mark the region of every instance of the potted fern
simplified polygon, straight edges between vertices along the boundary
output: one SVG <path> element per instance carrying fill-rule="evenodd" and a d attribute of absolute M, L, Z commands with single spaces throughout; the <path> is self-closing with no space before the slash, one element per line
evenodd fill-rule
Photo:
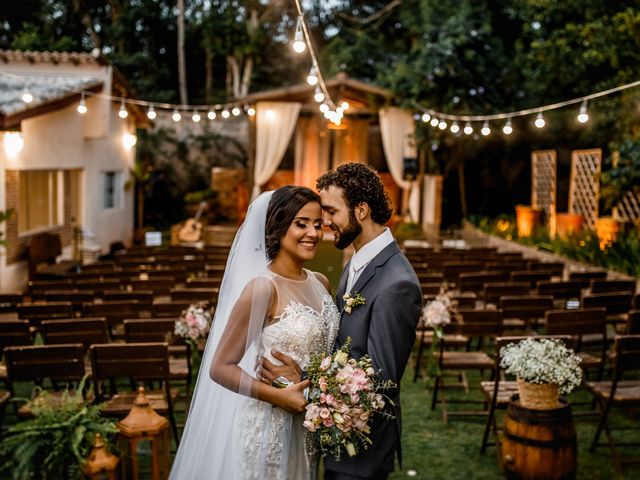
<path fill-rule="evenodd" d="M 41 391 L 31 404 L 34 418 L 14 425 L 4 435 L 0 445 L 0 472 L 10 475 L 12 479 L 20 480 L 28 478 L 51 479 L 83 479 L 82 467 L 92 449 L 95 433 L 100 433 L 103 438 L 108 439 L 116 433 L 115 421 L 101 417 L 102 406 L 89 403 L 83 394 L 84 379 L 75 393 L 65 392 L 60 403 L 50 401 L 46 392 Z"/>

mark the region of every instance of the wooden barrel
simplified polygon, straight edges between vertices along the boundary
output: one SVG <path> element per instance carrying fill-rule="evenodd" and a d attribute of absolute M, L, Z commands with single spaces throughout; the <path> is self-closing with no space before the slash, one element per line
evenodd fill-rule
<path fill-rule="evenodd" d="M 504 436 L 502 444 L 502 455 L 505 474 L 508 479 L 546 480 L 575 479 L 577 464 L 577 441 L 570 404 L 562 399 L 560 407 L 552 410 L 534 410 L 522 407 L 516 394 L 512 399 L 508 406 L 505 422 Z"/>

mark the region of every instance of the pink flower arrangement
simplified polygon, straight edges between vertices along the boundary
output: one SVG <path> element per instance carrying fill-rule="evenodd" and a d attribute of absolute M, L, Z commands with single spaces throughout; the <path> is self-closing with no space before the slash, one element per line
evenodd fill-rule
<path fill-rule="evenodd" d="M 199 302 L 190 305 L 175 322 L 174 333 L 189 342 L 194 343 L 200 338 L 204 338 L 208 333 L 210 328 L 212 315 L 207 302 Z"/>
<path fill-rule="evenodd" d="M 310 433 L 322 456 L 332 454 L 338 459 L 343 451 L 352 457 L 362 448 L 366 449 L 371 443 L 369 436 L 371 422 L 375 415 L 392 416 L 384 410 L 388 400 L 380 391 L 395 386 L 392 382 L 379 380 L 369 357 L 365 355 L 358 360 L 349 357 L 351 341 L 349 337 L 342 347 L 331 355 L 318 355 L 312 358 L 306 369 L 311 384 L 307 395 L 308 403 L 303 425 Z"/>

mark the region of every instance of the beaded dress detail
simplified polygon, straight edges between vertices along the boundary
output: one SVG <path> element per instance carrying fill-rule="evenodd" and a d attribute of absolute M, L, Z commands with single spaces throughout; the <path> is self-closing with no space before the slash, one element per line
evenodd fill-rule
<path fill-rule="evenodd" d="M 339 328 L 340 314 L 332 298 L 312 271 L 304 270 L 306 278 L 302 280 L 294 280 L 269 272 L 268 276 L 275 286 L 277 297 L 276 316 L 263 328 L 258 353 L 277 365 L 281 363 L 270 354 L 273 349 L 293 358 L 304 370 L 312 355 L 332 351 Z M 315 479 L 317 458 L 305 449 L 304 413 L 295 416 L 279 408 L 257 399 L 249 399 L 237 418 L 234 428 L 234 445 L 243 479 L 296 480 Z"/>

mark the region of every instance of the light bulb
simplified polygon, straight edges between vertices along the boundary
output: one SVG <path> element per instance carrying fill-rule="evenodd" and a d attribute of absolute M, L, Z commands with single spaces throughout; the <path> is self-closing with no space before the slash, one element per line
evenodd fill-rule
<path fill-rule="evenodd" d="M 481 130 L 482 135 L 484 136 L 488 136 L 491 132 L 489 125 L 487 121 L 485 121 Z"/>
<path fill-rule="evenodd" d="M 241 112 L 240 108 L 236 106 L 234 106 L 231 112 L 233 116 L 239 116 Z"/>
<path fill-rule="evenodd" d="M 222 117 L 226 119 L 229 118 L 230 114 L 230 113 L 225 107 L 221 113 Z"/>
<path fill-rule="evenodd" d="M 463 130 L 466 135 L 471 135 L 469 134 L 473 133 L 473 127 L 472 127 L 470 122 L 467 122 Z"/>
<path fill-rule="evenodd" d="M 439 120 L 437 118 L 433 117 L 430 122 L 430 124 L 433 128 L 434 127 L 438 126 L 439 122 Z"/>
<path fill-rule="evenodd" d="M 154 109 L 153 105 L 150 105 L 148 111 L 147 110 L 147 115 L 148 119 L 153 120 L 155 119 L 157 115 Z"/>
<path fill-rule="evenodd" d="M 438 123 L 438 128 L 441 130 L 445 130 L 447 128 L 447 124 L 446 121 L 442 120 Z"/>
<path fill-rule="evenodd" d="M 450 130 L 451 132 L 455 134 L 459 132 L 460 130 L 460 128 L 457 122 L 455 122 L 451 125 Z"/>
<path fill-rule="evenodd" d="M 336 111 L 340 116 L 343 116 L 344 111 L 343 111 L 342 107 L 338 107 L 337 106 Z"/>
<path fill-rule="evenodd" d="M 314 100 L 319 103 L 323 101 L 325 97 L 324 93 L 322 91 L 319 86 L 316 86 L 315 92 L 314 95 Z"/>
<path fill-rule="evenodd" d="M 198 123 L 201 119 L 201 115 L 198 113 L 199 112 L 194 110 L 193 114 L 192 115 L 192 121 L 196 123 Z"/>
<path fill-rule="evenodd" d="M 324 113 L 329 111 L 329 107 L 326 103 L 322 103 L 319 108 L 322 113 Z"/>
<path fill-rule="evenodd" d="M 14 157 L 23 150 L 24 144 L 24 139 L 20 131 L 6 131 L 4 134 L 4 140 L 3 140 L 5 152 L 8 157 Z"/>
<path fill-rule="evenodd" d="M 312 86 L 315 86 L 318 82 L 318 78 L 316 72 L 316 70 L 314 66 L 312 66 L 307 77 L 307 83 Z"/>
<path fill-rule="evenodd" d="M 431 118 L 430 114 L 428 113 L 424 113 L 421 117 L 422 121 L 425 123 L 427 123 Z"/>
<path fill-rule="evenodd" d="M 137 136 L 129 133 L 125 133 L 122 138 L 123 144 L 124 147 L 129 150 L 135 146 L 137 142 Z"/>
<path fill-rule="evenodd" d="M 297 22 L 296 28 L 294 36 L 294 41 L 292 45 L 293 50 L 297 53 L 301 53 L 305 51 L 306 47 L 306 42 L 305 44 L 304 37 L 302 27 L 302 18 L 303 17 L 299 16 Z"/>
<path fill-rule="evenodd" d="M 513 131 L 512 125 L 511 123 L 511 119 L 508 119 L 504 126 L 502 130 L 505 135 L 510 135 Z"/>
<path fill-rule="evenodd" d="M 125 119 L 128 117 L 128 112 L 125 106 L 124 99 L 122 102 L 121 100 L 121 105 L 118 114 L 120 118 Z"/>
<path fill-rule="evenodd" d="M 346 111 L 350 108 L 350 104 L 347 101 L 343 101 L 340 105 L 340 107 L 344 110 L 342 111 Z"/>
<path fill-rule="evenodd" d="M 207 116 L 210 120 L 214 120 L 216 117 L 216 112 L 213 110 L 209 110 L 208 114 L 207 112 Z"/>
<path fill-rule="evenodd" d="M 77 107 L 77 109 L 78 113 L 83 114 L 84 114 L 87 112 L 87 108 L 85 100 L 84 93 L 82 93 L 80 101 Z"/>
<path fill-rule="evenodd" d="M 255 116 L 256 112 L 255 108 L 253 107 L 248 107 L 246 111 L 248 116 L 252 117 Z"/>
<path fill-rule="evenodd" d="M 179 111 L 175 109 L 172 115 L 172 120 L 175 122 L 179 122 L 181 119 L 181 115 Z"/>
<path fill-rule="evenodd" d="M 584 100 L 581 105 L 580 107 L 579 114 L 577 118 L 578 122 L 583 124 L 585 123 L 589 120 L 589 116 L 587 112 L 587 100 Z"/>
<path fill-rule="evenodd" d="M 534 123 L 537 128 L 543 128 L 546 124 L 546 123 L 543 117 L 542 112 L 539 112 L 538 115 L 537 115 Z"/>
<path fill-rule="evenodd" d="M 31 103 L 32 102 L 34 98 L 33 96 L 27 88 L 25 86 L 21 99 L 22 97 L 23 102 L 27 103 Z"/>

